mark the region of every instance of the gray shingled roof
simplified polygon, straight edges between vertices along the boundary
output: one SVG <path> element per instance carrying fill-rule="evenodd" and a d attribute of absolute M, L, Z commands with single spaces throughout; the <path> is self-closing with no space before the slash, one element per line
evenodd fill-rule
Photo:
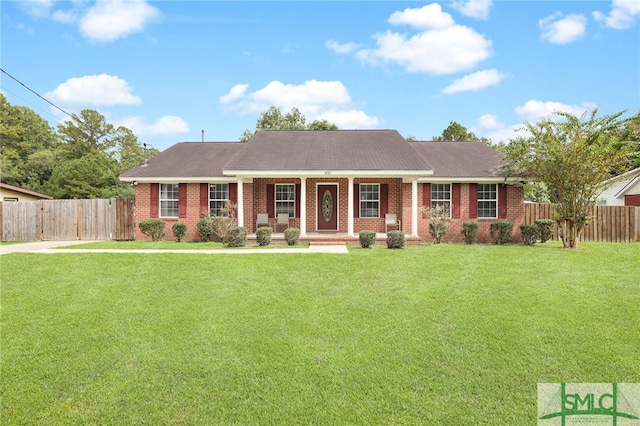
<path fill-rule="evenodd" d="M 480 141 L 460 141 L 450 142 L 413 142 L 409 143 L 421 156 L 433 166 L 433 177 L 437 178 L 474 177 L 501 177 L 499 168 L 502 164 L 502 156 L 493 148 Z"/>
<path fill-rule="evenodd" d="M 316 131 L 283 131 L 261 130 L 248 142 L 186 142 L 178 143 L 148 160 L 147 167 L 136 166 L 120 175 L 127 180 L 138 178 L 175 178 L 224 177 L 224 172 L 263 171 L 317 171 L 321 170 L 402 171 L 433 171 L 433 178 L 500 178 L 499 169 L 502 157 L 492 148 L 481 142 L 407 142 L 396 130 L 338 130 Z"/>
<path fill-rule="evenodd" d="M 430 170 L 429 162 L 417 156 L 404 138 L 396 130 L 337 130 L 315 131 L 283 131 L 261 130 L 247 143 L 246 147 L 226 165 L 225 170 L 240 171 L 272 171 L 353 170 Z"/>
<path fill-rule="evenodd" d="M 172 146 L 166 150 L 149 159 L 146 167 L 137 166 L 119 175 L 126 178 L 158 177 L 162 178 L 175 177 L 223 177 L 223 167 L 247 144 L 238 142 L 182 142 Z"/>

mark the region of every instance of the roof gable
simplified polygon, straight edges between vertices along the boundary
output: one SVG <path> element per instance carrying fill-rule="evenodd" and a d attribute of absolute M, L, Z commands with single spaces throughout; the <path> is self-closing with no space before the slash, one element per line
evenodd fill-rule
<path fill-rule="evenodd" d="M 223 168 L 229 172 L 244 171 L 309 171 L 330 170 L 334 171 L 349 170 L 429 170 L 430 166 L 426 160 L 417 156 L 406 140 L 396 130 L 355 130 L 297 131 L 259 130 L 253 138 L 247 142 L 247 146 Z"/>

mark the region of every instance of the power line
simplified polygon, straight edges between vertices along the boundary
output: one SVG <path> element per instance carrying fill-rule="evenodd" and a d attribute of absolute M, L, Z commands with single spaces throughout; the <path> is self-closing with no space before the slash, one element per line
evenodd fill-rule
<path fill-rule="evenodd" d="M 0 68 L 0 71 L 5 74 L 12 79 L 34 94 L 54 107 L 70 117 L 74 119 L 76 118 L 71 114 L 60 107 L 56 105 L 42 96 L 38 93 L 16 78 L 4 70 L 5 69 Z"/>

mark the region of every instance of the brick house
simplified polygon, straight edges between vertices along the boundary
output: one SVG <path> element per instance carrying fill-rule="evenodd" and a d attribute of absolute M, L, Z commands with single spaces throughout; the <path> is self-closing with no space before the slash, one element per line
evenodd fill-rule
<path fill-rule="evenodd" d="M 517 178 L 506 178 L 500 174 L 501 157 L 497 151 L 481 142 L 408 142 L 396 130 L 352 130 L 294 131 L 260 130 L 249 142 L 190 142 L 178 143 L 120 176 L 121 181 L 131 182 L 136 188 L 136 222 L 151 218 L 163 218 L 170 225 L 178 220 L 188 225 L 187 240 L 197 240 L 196 222 L 208 211 L 215 216 L 228 199 L 237 204 L 237 223 L 255 234 L 257 215 L 267 213 L 273 228 L 277 214 L 288 213 L 290 226 L 301 229 L 301 239 L 319 235 L 345 240 L 356 239 L 358 231 L 365 230 L 386 233 L 385 213 L 394 213 L 409 241 L 431 241 L 428 229 L 428 218 L 420 212 L 422 206 L 444 205 L 450 212 L 451 219 L 445 241 L 463 241 L 460 232 L 464 221 L 476 221 L 480 224 L 478 242 L 489 242 L 489 224 L 500 219 L 514 222 L 514 237 L 519 236 L 518 227 L 524 220 L 523 189 Z M 135 238 L 145 238 L 137 228 Z"/>

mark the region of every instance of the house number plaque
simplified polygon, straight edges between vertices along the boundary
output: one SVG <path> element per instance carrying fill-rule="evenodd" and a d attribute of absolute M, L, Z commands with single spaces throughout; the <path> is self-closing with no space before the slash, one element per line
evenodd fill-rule
<path fill-rule="evenodd" d="M 331 219 L 333 211 L 333 202 L 331 193 L 329 190 L 325 190 L 322 201 L 322 212 L 323 218 L 325 222 L 329 222 Z"/>

